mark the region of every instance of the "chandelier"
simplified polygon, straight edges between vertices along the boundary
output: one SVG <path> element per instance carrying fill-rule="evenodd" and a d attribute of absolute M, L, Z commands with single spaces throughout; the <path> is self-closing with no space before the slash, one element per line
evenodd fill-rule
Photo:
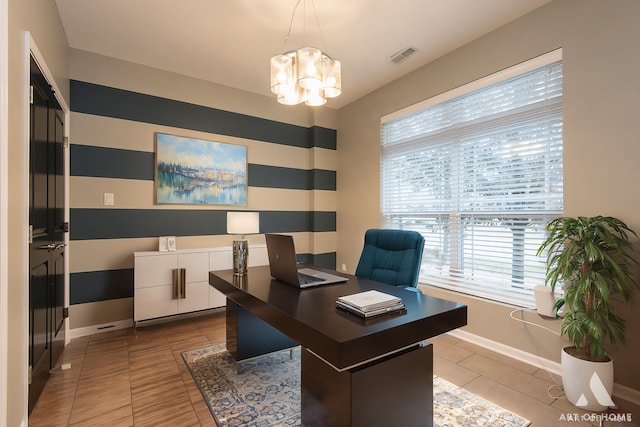
<path fill-rule="evenodd" d="M 341 66 L 340 62 L 317 48 L 307 46 L 271 57 L 270 63 L 271 77 L 271 90 L 276 96 L 279 103 L 287 105 L 296 105 L 303 102 L 309 106 L 319 106 L 325 104 L 328 98 L 336 97 L 341 94 Z M 287 40 L 291 32 L 291 25 L 295 16 L 295 12 L 301 0 L 299 0 L 294 9 Z M 316 15 L 316 20 L 320 29 L 319 22 Z"/>

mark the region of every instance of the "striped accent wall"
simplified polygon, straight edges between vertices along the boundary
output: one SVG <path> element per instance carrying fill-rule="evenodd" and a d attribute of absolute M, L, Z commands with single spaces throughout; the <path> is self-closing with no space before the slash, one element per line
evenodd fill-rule
<path fill-rule="evenodd" d="M 226 235 L 226 212 L 232 208 L 226 206 L 158 205 L 154 203 L 155 133 L 159 132 L 247 146 L 248 160 L 248 205 L 240 209 L 260 212 L 260 231 L 293 234 L 300 261 L 333 268 L 336 262 L 336 130 L 319 127 L 304 127 L 86 82 L 71 80 L 70 181 L 70 310 L 84 313 L 88 310 L 77 310 L 79 305 L 107 302 L 110 308 L 120 299 L 130 308 L 133 292 L 133 251 L 157 250 L 159 236 L 176 236 L 178 248 L 230 246 L 233 237 Z M 71 316 L 71 328 L 90 326 L 99 322 L 88 318 L 78 319 Z M 114 206 L 103 206 L 103 193 L 114 193 Z M 249 236 L 252 243 L 264 243 L 263 235 Z"/>

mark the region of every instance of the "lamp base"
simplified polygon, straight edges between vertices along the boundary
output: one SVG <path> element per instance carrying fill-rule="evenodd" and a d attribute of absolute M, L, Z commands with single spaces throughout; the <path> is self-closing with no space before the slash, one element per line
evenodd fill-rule
<path fill-rule="evenodd" d="M 234 275 L 241 276 L 247 274 L 248 264 L 248 260 L 249 244 L 248 240 L 233 240 L 233 265 Z"/>

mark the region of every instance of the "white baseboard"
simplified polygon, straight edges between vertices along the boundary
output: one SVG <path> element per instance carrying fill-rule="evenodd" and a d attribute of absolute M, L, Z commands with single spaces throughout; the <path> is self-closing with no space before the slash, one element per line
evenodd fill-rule
<path fill-rule="evenodd" d="M 128 319 L 102 324 L 93 325 L 86 327 L 71 329 L 69 331 L 69 338 L 71 339 L 89 335 L 121 329 L 124 329 L 136 326 L 136 324 L 133 319 Z M 177 320 L 203 316 L 213 313 L 225 311 L 225 306 L 220 307 L 185 313 L 168 316 L 140 321 L 136 322 L 138 326 L 143 326 L 169 322 Z"/>
<path fill-rule="evenodd" d="M 455 337 L 493 351 L 506 356 L 545 370 L 556 375 L 561 376 L 561 370 L 560 363 L 542 358 L 538 356 L 509 346 L 477 335 L 458 329 L 448 332 L 448 334 Z M 640 391 L 614 382 L 613 396 L 627 401 L 636 405 L 640 405 Z"/>
<path fill-rule="evenodd" d="M 79 328 L 70 329 L 69 334 L 71 339 L 115 330 L 129 328 L 134 326 L 133 319 L 127 319 L 108 323 Z"/>
<path fill-rule="evenodd" d="M 547 371 L 556 375 L 561 376 L 561 370 L 560 363 L 539 357 L 535 355 L 518 349 L 471 333 L 459 329 L 448 332 L 448 334 L 463 340 L 480 346 L 504 355 Z"/>

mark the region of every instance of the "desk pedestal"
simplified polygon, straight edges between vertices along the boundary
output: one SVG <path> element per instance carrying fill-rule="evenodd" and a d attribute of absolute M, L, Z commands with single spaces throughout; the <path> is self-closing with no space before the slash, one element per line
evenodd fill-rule
<path fill-rule="evenodd" d="M 432 425 L 433 415 L 433 348 L 431 344 L 417 346 L 371 363 L 349 370 L 339 372 L 306 349 L 302 348 L 301 387 L 301 414 L 303 426 L 348 426 L 359 427 L 382 426 L 424 427 Z"/>
<path fill-rule="evenodd" d="M 249 312 L 231 300 L 227 299 L 226 314 L 226 347 L 235 360 L 242 360 L 270 353 L 276 351 L 295 347 L 299 345 L 281 332 Z"/>

